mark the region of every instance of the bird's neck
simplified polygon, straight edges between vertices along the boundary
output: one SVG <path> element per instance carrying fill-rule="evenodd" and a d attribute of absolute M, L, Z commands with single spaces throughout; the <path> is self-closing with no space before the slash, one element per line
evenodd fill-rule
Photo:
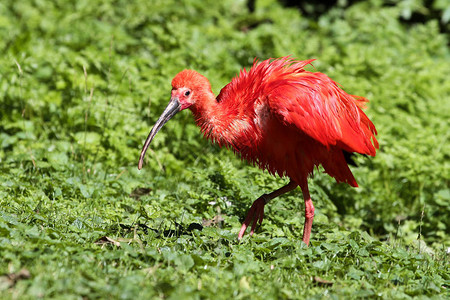
<path fill-rule="evenodd" d="M 235 117 L 232 111 L 223 103 L 218 101 L 212 91 L 209 91 L 202 94 L 198 99 L 194 105 L 190 107 L 191 110 L 195 118 L 196 123 L 200 128 L 205 137 L 221 145 L 229 143 L 228 138 L 224 134 L 229 126 L 230 123 Z"/>

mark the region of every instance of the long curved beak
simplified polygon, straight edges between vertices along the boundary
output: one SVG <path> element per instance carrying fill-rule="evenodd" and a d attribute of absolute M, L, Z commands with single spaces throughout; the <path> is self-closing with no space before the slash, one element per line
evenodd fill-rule
<path fill-rule="evenodd" d="M 144 157 L 149 145 L 156 134 L 163 126 L 166 122 L 170 120 L 173 116 L 181 110 L 181 105 L 177 97 L 171 98 L 169 103 L 151 130 L 145 142 L 141 152 L 138 165 L 138 169 L 141 169 L 143 165 L 143 161 Z"/>

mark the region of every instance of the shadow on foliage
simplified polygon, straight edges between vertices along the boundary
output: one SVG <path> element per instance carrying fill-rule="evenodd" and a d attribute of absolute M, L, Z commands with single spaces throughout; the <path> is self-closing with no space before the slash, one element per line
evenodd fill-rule
<path fill-rule="evenodd" d="M 398 17 L 401 22 L 408 25 L 421 24 L 425 23 L 431 20 L 438 20 L 441 34 L 450 32 L 450 21 L 446 12 L 447 8 L 442 4 L 436 4 L 434 0 L 410 1 L 394 1 L 384 0 L 381 6 L 392 7 L 397 7 L 401 9 Z M 299 9 L 303 16 L 316 20 L 322 15 L 335 8 L 345 9 L 357 3 L 366 2 L 361 0 L 351 0 L 343 1 L 333 0 L 311 1 L 279 0 L 282 5 L 286 7 L 294 7 Z M 255 0 L 247 0 L 247 7 L 250 12 L 254 12 L 257 4 Z"/>
<path fill-rule="evenodd" d="M 146 235 L 151 231 L 155 232 L 157 237 L 178 237 L 183 235 L 187 235 L 192 233 L 192 231 L 197 230 L 202 231 L 204 227 L 200 224 L 196 223 L 192 223 L 187 226 L 187 229 L 184 225 L 174 222 L 175 226 L 175 229 L 165 229 L 161 230 L 161 229 L 152 228 L 145 224 L 139 223 L 132 225 L 123 224 L 119 224 L 120 228 L 125 230 L 132 231 L 136 229 L 141 229 Z"/>

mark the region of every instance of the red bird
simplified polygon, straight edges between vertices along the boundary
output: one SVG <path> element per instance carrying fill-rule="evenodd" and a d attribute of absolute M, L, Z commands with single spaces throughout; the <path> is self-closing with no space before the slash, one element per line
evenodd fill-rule
<path fill-rule="evenodd" d="M 307 179 L 313 172 L 314 167 L 322 165 L 326 173 L 335 178 L 337 182 L 345 182 L 354 187 L 358 186 L 348 164 L 351 160 L 349 155 L 353 152 L 375 156 L 378 143 L 375 137 L 377 133 L 373 124 L 361 109 L 368 99 L 347 94 L 332 80 L 323 73 L 305 71 L 304 67 L 314 60 L 298 61 L 286 57 L 254 63 L 249 71 L 241 70 L 240 74 L 224 87 L 216 98 L 213 94 L 209 80 L 194 70 L 185 70 L 177 74 L 172 81 L 172 89 L 170 102 L 148 135 L 141 153 L 138 168 L 142 168 L 144 156 L 149 145 L 156 134 L 167 121 L 180 111 L 189 108 L 205 137 L 222 146 L 229 147 L 242 158 L 263 169 L 267 169 L 270 173 L 290 177 L 290 182 L 276 191 L 263 195 L 254 201 L 241 228 L 238 238 L 242 238 L 248 226 L 252 223 L 251 233 L 252 235 L 258 222 L 262 222 L 264 215 L 264 206 L 272 199 L 300 186 L 305 204 L 305 219 L 303 237 L 303 243 L 309 244 L 314 214 L 314 207 L 309 193 Z"/>

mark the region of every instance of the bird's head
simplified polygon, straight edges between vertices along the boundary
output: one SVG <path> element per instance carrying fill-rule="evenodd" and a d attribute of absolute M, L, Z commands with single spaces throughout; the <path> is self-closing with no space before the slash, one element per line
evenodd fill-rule
<path fill-rule="evenodd" d="M 172 81 L 172 86 L 171 99 L 178 99 L 182 110 L 190 107 L 196 104 L 199 100 L 203 99 L 203 96 L 207 93 L 211 93 L 211 87 L 209 82 L 207 78 L 195 71 L 191 70 L 183 70 L 174 77 Z"/>
<path fill-rule="evenodd" d="M 151 130 L 144 144 L 140 157 L 138 167 L 140 169 L 142 168 L 144 156 L 150 143 L 156 134 L 163 126 L 169 120 L 178 112 L 187 108 L 194 108 L 203 99 L 206 94 L 212 94 L 210 83 L 207 78 L 195 71 L 191 70 L 183 70 L 174 77 L 172 81 L 172 86 L 171 97 L 169 103 Z"/>

